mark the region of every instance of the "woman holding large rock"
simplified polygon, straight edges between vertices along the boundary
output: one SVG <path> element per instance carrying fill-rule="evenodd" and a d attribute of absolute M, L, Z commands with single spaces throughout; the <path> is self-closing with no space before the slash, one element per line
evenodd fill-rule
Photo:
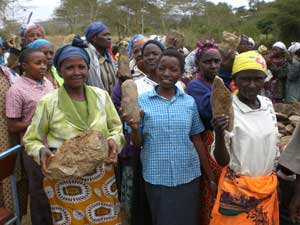
<path fill-rule="evenodd" d="M 111 100 L 107 92 L 94 87 L 84 85 L 88 75 L 90 57 L 84 49 L 85 45 L 79 38 L 75 38 L 72 44 L 61 47 L 56 53 L 54 60 L 54 64 L 57 69 L 59 74 L 64 78 L 64 85 L 50 94 L 44 97 L 39 103 L 31 124 L 24 137 L 24 142 L 27 153 L 34 158 L 37 162 L 41 164 L 43 172 L 47 178 L 44 179 L 44 189 L 50 202 L 52 215 L 54 224 L 99 224 L 114 225 L 120 223 L 120 215 L 118 196 L 115 183 L 115 173 L 112 165 L 106 164 L 99 165 L 96 169 L 94 173 L 78 178 L 68 178 L 60 180 L 52 179 L 46 166 L 53 156 L 51 150 L 60 148 L 65 141 L 77 136 L 81 133 L 88 130 L 100 131 L 107 140 L 109 149 L 109 157 L 108 162 L 115 162 L 124 142 L 124 137 L 122 133 L 122 124 Z"/>
<path fill-rule="evenodd" d="M 214 116 L 212 123 L 215 132 L 214 156 L 219 165 L 223 167 L 222 173 L 219 182 L 218 192 L 215 204 L 212 213 L 211 225 L 247 225 L 268 224 L 279 225 L 279 211 L 277 195 L 277 178 L 273 171 L 275 164 L 275 160 L 278 154 L 278 131 L 276 117 L 271 100 L 265 97 L 258 95 L 263 87 L 267 70 L 267 66 L 263 57 L 255 51 L 249 51 L 236 56 L 233 67 L 233 76 L 239 91 L 237 95 L 233 96 L 233 106 L 234 114 L 233 125 L 233 130 L 228 132 L 229 119 L 226 115 Z"/>

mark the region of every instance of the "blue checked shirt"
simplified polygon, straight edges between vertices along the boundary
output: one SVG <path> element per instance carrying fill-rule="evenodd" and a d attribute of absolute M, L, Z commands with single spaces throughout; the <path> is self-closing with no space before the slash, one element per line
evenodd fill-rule
<path fill-rule="evenodd" d="M 143 167 L 143 176 L 146 182 L 156 185 L 161 185 L 173 187 L 182 184 L 188 183 L 201 175 L 199 156 L 190 139 L 190 137 L 203 131 L 204 127 L 198 113 L 196 104 L 193 98 L 177 88 L 176 94 L 170 101 L 163 97 L 158 95 L 155 89 L 139 96 L 139 100 L 140 108 L 144 109 L 144 115 L 141 122 L 141 131 L 143 139 L 143 145 L 141 153 L 141 159 Z"/>

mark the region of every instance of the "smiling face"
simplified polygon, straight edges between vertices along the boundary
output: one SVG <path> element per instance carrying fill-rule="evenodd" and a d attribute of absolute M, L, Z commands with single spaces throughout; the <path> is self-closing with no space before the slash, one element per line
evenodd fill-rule
<path fill-rule="evenodd" d="M 46 74 L 47 68 L 47 60 L 44 54 L 45 53 L 39 52 L 38 51 L 30 54 L 27 61 L 22 63 L 22 67 L 27 77 L 28 77 L 34 80 L 39 81 L 43 79 Z"/>
<path fill-rule="evenodd" d="M 53 63 L 54 53 L 54 46 L 52 45 L 44 45 L 39 48 L 45 55 L 47 59 L 47 65 L 48 69 L 50 69 Z"/>
<path fill-rule="evenodd" d="M 87 64 L 82 58 L 78 57 L 70 57 L 66 59 L 65 59 L 58 68 L 58 70 L 59 74 L 63 77 L 65 86 L 70 89 L 77 89 L 83 87 L 83 86 L 86 81 L 88 73 L 88 66 Z"/>
<path fill-rule="evenodd" d="M 162 57 L 159 61 L 156 71 L 156 74 L 159 80 L 159 83 L 162 88 L 167 89 L 174 89 L 175 83 L 179 80 L 182 75 L 181 68 L 179 60 L 175 57 L 169 56 L 162 56 Z"/>
<path fill-rule="evenodd" d="M 93 37 L 91 42 L 92 42 L 96 49 L 105 49 L 110 48 L 112 44 L 111 39 L 111 34 L 109 30 L 107 29 L 104 30 Z"/>
<path fill-rule="evenodd" d="M 214 81 L 213 80 L 218 73 L 219 73 L 222 60 L 221 59 L 221 55 L 218 50 L 214 49 L 210 49 L 210 50 L 205 51 L 199 61 L 198 66 L 200 70 L 200 71 L 206 80 L 210 81 Z"/>
<path fill-rule="evenodd" d="M 244 70 L 234 75 L 236 86 L 237 86 L 239 90 L 238 95 L 239 97 L 246 100 L 247 101 L 255 101 L 255 100 L 260 92 L 264 86 L 265 75 L 262 71 L 256 70 Z"/>
<path fill-rule="evenodd" d="M 155 71 L 158 63 L 159 58 L 162 52 L 162 50 L 155 44 L 149 43 L 145 48 L 143 54 L 143 59 L 145 64 L 145 68 L 148 72 L 151 71 Z"/>

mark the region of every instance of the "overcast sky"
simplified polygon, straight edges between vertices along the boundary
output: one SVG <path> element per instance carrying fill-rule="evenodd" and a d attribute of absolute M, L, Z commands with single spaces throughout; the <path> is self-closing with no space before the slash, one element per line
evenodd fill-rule
<path fill-rule="evenodd" d="M 33 22 L 37 22 L 43 20 L 49 19 L 51 17 L 54 10 L 59 4 L 61 2 L 58 0 L 47 0 L 49 1 L 41 0 L 30 0 L 32 1 L 22 3 L 23 6 L 28 7 L 27 11 L 18 12 L 17 15 L 13 15 L 18 19 L 22 21 L 20 22 L 26 22 L 28 14 L 32 11 L 33 11 L 33 15 L 31 21 Z M 233 6 L 234 7 L 238 7 L 242 6 L 247 5 L 247 0 L 209 0 L 212 2 L 216 4 L 220 2 L 225 2 Z M 269 1 L 271 0 L 266 0 Z"/>

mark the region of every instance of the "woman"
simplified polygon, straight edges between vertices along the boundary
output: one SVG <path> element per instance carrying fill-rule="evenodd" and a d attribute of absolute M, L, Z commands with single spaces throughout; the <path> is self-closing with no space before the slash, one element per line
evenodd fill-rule
<path fill-rule="evenodd" d="M 266 82 L 265 87 L 265 95 L 271 99 L 273 103 L 280 103 L 285 101 L 286 88 L 286 84 L 288 69 L 288 63 L 289 63 L 291 59 L 288 53 L 287 54 L 287 49 L 284 43 L 280 42 L 276 42 L 272 47 L 272 49 L 271 53 L 269 57 L 268 67 L 271 72 L 272 76 L 269 81 Z"/>
<path fill-rule="evenodd" d="M 154 89 L 139 96 L 139 103 L 144 112 L 139 126 L 139 122 L 126 118 L 132 129 L 132 141 L 137 148 L 141 148 L 141 158 L 143 169 L 143 177 L 146 182 L 146 192 L 150 206 L 152 217 L 153 225 L 166 225 L 164 224 L 181 225 L 185 224 L 194 225 L 199 224 L 199 207 L 200 203 L 198 199 L 200 190 L 199 187 L 199 180 L 201 175 L 200 164 L 200 160 L 204 169 L 212 179 L 212 174 L 208 165 L 200 135 L 203 130 L 203 126 L 198 114 L 195 102 L 193 98 L 185 94 L 175 85 L 182 75 L 184 71 L 184 60 L 181 54 L 172 48 L 163 52 L 159 59 L 156 71 L 159 84 Z"/>
<path fill-rule="evenodd" d="M 61 47 L 56 53 L 54 60 L 54 65 L 64 80 L 64 85 L 54 91 L 41 100 L 38 106 L 31 125 L 28 129 L 24 138 L 25 148 L 28 154 L 34 158 L 41 166 L 44 174 L 48 177 L 44 179 L 44 188 L 50 203 L 53 221 L 54 224 L 96 224 L 115 225 L 120 223 L 118 195 L 115 186 L 115 177 L 112 165 L 107 165 L 99 166 L 94 174 L 77 179 L 70 178 L 60 181 L 48 178 L 51 174 L 47 171 L 47 161 L 52 155 L 51 149 L 57 149 L 67 140 L 76 136 L 82 132 L 88 130 L 94 130 L 101 131 L 108 140 L 110 162 L 115 162 L 117 158 L 117 154 L 122 147 L 124 142 L 124 137 L 122 133 L 122 124 L 107 92 L 94 87 L 90 87 L 85 85 L 88 74 L 89 57 L 86 51 L 81 47 L 85 47 L 78 36 L 72 44 Z M 68 194 L 68 192 L 74 190 L 74 186 L 79 187 L 76 194 Z M 43 144 L 45 139 L 48 145 Z"/>
<path fill-rule="evenodd" d="M 292 44 L 289 49 L 292 56 L 292 61 L 288 66 L 287 78 L 286 87 L 286 91 L 285 98 L 287 102 L 289 102 L 300 101 L 300 43 L 297 42 Z"/>
<path fill-rule="evenodd" d="M 52 84 L 55 90 L 56 89 L 63 85 L 63 80 L 58 74 L 55 67 L 53 66 L 54 48 L 53 44 L 49 41 L 45 39 L 37 39 L 29 44 L 27 47 L 31 49 L 38 49 L 42 51 L 45 55 L 47 58 L 47 69 L 46 76 L 45 76 Z"/>
<path fill-rule="evenodd" d="M 197 78 L 189 82 L 187 86 L 187 93 L 195 98 L 197 106 L 198 112 L 203 122 L 206 131 L 202 133 L 202 138 L 204 142 L 207 157 L 214 174 L 215 179 L 214 180 L 217 184 L 221 171 L 221 169 L 210 155 L 210 147 L 213 142 L 213 135 L 211 123 L 212 117 L 212 112 L 210 100 L 212 89 L 212 84 L 215 77 L 219 73 L 221 65 L 221 55 L 216 45 L 212 42 L 208 42 L 198 46 L 195 58 L 195 63 L 198 68 Z M 213 190 L 211 190 L 209 180 L 205 173 L 200 182 L 200 200 L 201 204 L 200 211 L 201 221 L 203 225 L 208 225 L 210 220 L 210 215 L 213 205 Z"/>
<path fill-rule="evenodd" d="M 142 48 L 145 42 L 145 38 L 138 38 L 134 40 L 132 46 L 132 59 L 130 62 L 130 67 L 132 76 L 134 80 L 136 80 L 146 76 L 145 72 L 144 74 L 145 68 L 145 67 L 142 56 Z"/>
<path fill-rule="evenodd" d="M 9 132 L 13 134 L 18 135 L 19 139 L 18 143 L 23 144 L 22 139 L 26 130 L 30 124 L 38 102 L 42 97 L 53 90 L 52 84 L 46 79 L 44 79 L 45 73 L 46 75 L 47 61 L 45 55 L 40 50 L 34 49 L 25 49 L 20 56 L 20 61 L 24 75 L 9 88 L 6 97 L 6 114 Z M 25 151 L 22 151 L 22 160 L 28 179 L 30 202 L 31 221 L 33 225 L 43 224 L 47 225 L 47 224 L 51 225 L 51 218 L 49 204 L 42 187 L 43 176 L 40 167 L 27 155 Z"/>
<path fill-rule="evenodd" d="M 144 64 L 144 68 L 146 76 L 136 80 L 135 82 L 137 86 L 138 94 L 142 94 L 143 93 L 151 90 L 159 83 L 159 79 L 156 75 L 156 69 L 158 62 L 158 60 L 160 56 L 165 48 L 163 44 L 161 42 L 154 40 L 150 40 L 146 42 L 145 42 L 143 46 L 141 51 L 142 55 L 142 59 Z M 179 80 L 177 84 L 177 86 L 182 90 L 183 90 L 183 86 L 181 82 Z"/>
<path fill-rule="evenodd" d="M 212 213 L 211 225 L 249 225 L 266 224 L 279 225 L 279 215 L 277 195 L 277 178 L 273 171 L 275 164 L 275 160 L 278 154 L 278 133 L 276 117 L 271 101 L 268 98 L 258 95 L 263 87 L 267 69 L 266 63 L 263 57 L 255 51 L 249 51 L 236 56 L 233 67 L 233 76 L 236 84 L 239 90 L 238 94 L 233 96 L 234 122 L 234 127 L 231 133 L 227 131 L 229 117 L 222 115 L 213 118 L 212 123 L 215 133 L 215 142 L 213 155 L 218 163 L 223 168 L 218 187 L 218 193 Z"/>

